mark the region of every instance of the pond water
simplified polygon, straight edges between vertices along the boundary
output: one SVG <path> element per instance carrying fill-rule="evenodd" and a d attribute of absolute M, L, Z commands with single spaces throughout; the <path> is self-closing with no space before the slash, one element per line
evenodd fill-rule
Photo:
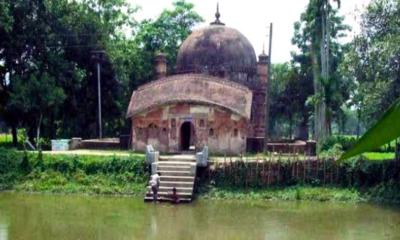
<path fill-rule="evenodd" d="M 144 203 L 140 198 L 45 195 L 34 195 L 14 193 L 0 193 L 0 240 L 11 239 L 29 239 L 33 240 L 62 239 L 151 239 L 175 240 L 182 239 L 188 240 L 205 239 L 231 240 L 236 239 L 360 239 L 364 240 L 373 239 L 400 239 L 400 209 L 395 207 L 364 204 L 334 203 L 304 202 L 267 202 L 259 203 L 197 200 L 191 204 L 180 205 Z"/>

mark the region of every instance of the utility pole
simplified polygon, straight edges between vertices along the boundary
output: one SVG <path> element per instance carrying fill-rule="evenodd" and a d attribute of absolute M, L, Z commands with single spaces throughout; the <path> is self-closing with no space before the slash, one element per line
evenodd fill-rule
<path fill-rule="evenodd" d="M 103 59 L 104 54 L 105 52 L 101 50 L 94 50 L 96 51 L 92 51 L 92 57 L 95 61 L 96 62 L 97 74 L 97 82 L 98 102 L 98 138 L 100 139 L 103 137 L 102 132 L 102 115 L 101 96 L 101 62 Z"/>
<path fill-rule="evenodd" d="M 273 24 L 271 21 L 269 28 L 269 40 L 268 59 L 268 71 L 267 82 L 265 91 L 265 104 L 266 102 L 265 111 L 265 127 L 264 146 L 264 151 L 267 152 L 267 145 L 269 137 L 269 87 L 271 79 L 271 70 L 272 66 L 271 61 L 272 43 L 273 29 Z"/>

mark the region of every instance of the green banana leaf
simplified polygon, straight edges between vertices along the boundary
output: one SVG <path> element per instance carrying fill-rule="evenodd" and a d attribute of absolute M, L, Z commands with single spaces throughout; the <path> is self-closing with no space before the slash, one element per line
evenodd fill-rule
<path fill-rule="evenodd" d="M 373 150 L 391 141 L 400 137 L 400 98 L 395 101 L 395 102 L 383 115 L 376 124 L 365 133 L 351 148 L 340 157 L 340 160 L 344 160 L 362 153 Z"/>

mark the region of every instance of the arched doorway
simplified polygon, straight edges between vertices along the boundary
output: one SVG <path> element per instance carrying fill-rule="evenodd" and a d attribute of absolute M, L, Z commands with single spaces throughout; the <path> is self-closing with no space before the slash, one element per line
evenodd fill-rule
<path fill-rule="evenodd" d="M 182 151 L 186 151 L 189 150 L 190 145 L 193 143 L 194 135 L 194 127 L 192 123 L 190 122 L 185 122 L 181 125 L 180 134 L 180 143 L 181 149 Z"/>

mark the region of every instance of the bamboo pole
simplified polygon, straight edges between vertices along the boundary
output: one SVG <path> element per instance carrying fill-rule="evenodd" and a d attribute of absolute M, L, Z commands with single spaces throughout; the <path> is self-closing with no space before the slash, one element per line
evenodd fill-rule
<path fill-rule="evenodd" d="M 259 179 L 259 160 L 257 155 L 256 160 L 256 172 L 255 170 L 256 175 L 256 179 L 255 182 L 256 180 L 256 185 L 258 185 Z"/>
<path fill-rule="evenodd" d="M 268 161 L 267 166 L 267 185 L 269 188 L 270 182 L 270 161 Z"/>
<path fill-rule="evenodd" d="M 279 184 L 280 182 L 281 177 L 280 174 L 280 167 L 281 161 L 278 160 L 277 165 L 276 163 L 277 169 L 277 179 L 276 183 Z"/>
<path fill-rule="evenodd" d="M 324 187 L 326 183 L 326 160 L 325 157 L 323 161 L 324 167 Z"/>
<path fill-rule="evenodd" d="M 293 179 L 295 176 L 295 157 L 291 163 L 290 162 L 291 169 L 292 175 L 291 173 Z"/>
<path fill-rule="evenodd" d="M 265 180 L 266 176 L 265 167 L 267 159 L 264 157 L 263 157 L 262 172 L 263 173 L 262 180 L 262 184 L 264 187 L 266 180 L 265 182 L 266 178 Z"/>
<path fill-rule="evenodd" d="M 338 183 L 339 179 L 339 166 L 337 162 L 335 162 L 336 170 L 336 183 Z"/>
<path fill-rule="evenodd" d="M 227 177 L 226 172 L 226 153 L 224 154 L 223 169 L 223 176 L 226 182 L 226 175 Z"/>
<path fill-rule="evenodd" d="M 335 160 L 333 159 L 331 159 L 330 168 L 330 183 L 332 186 L 333 182 L 333 168 L 335 165 Z"/>
<path fill-rule="evenodd" d="M 232 175 L 232 156 L 230 156 L 229 159 L 229 173 L 231 177 Z"/>
<path fill-rule="evenodd" d="M 304 161 L 306 162 L 303 162 L 302 166 L 303 164 L 303 184 L 304 184 L 306 179 L 306 175 L 307 163 L 309 161 Z"/>

